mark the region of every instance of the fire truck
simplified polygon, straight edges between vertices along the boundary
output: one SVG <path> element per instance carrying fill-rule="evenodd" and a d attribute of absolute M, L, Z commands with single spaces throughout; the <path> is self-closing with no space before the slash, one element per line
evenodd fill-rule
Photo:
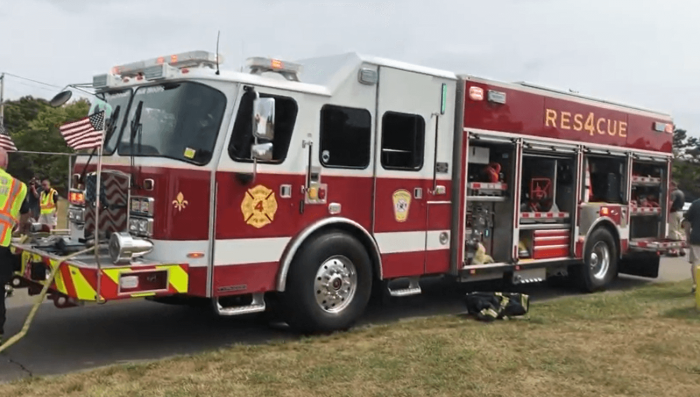
<path fill-rule="evenodd" d="M 56 271 L 47 291 L 57 307 L 139 298 L 165 302 L 187 297 L 207 300 L 219 315 L 227 316 L 275 310 L 294 329 L 308 333 L 348 329 L 362 313 L 376 290 L 397 297 L 421 294 L 421 279 L 440 275 L 460 283 L 501 278 L 516 284 L 540 282 L 552 277 L 567 277 L 587 293 L 603 290 L 620 274 L 657 278 L 661 254 L 685 244 L 667 239 L 673 124 L 670 115 L 525 83 L 507 83 L 352 53 L 293 62 L 266 58 L 250 58 L 241 72 L 220 70 L 221 55 L 196 50 L 123 65 L 93 78 L 92 89 L 106 104 L 105 141 L 96 154 L 80 156 L 74 165 L 69 197 L 68 234 L 33 234 L 12 244 L 17 259 L 14 287 L 27 287 L 34 295 Z M 71 96 L 63 91 L 53 103 L 61 105 Z M 63 258 L 92 246 L 95 252 Z"/>

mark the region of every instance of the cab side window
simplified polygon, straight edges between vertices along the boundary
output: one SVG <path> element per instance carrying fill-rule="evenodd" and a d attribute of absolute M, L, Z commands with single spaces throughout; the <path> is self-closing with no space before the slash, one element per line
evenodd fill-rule
<path fill-rule="evenodd" d="M 424 155 L 425 133 L 425 122 L 422 116 L 418 115 L 393 112 L 386 112 L 383 116 L 382 120 L 381 163 L 384 169 L 389 169 L 411 171 L 419 170 L 423 167 Z"/>
<path fill-rule="evenodd" d="M 320 141 L 320 161 L 325 167 L 350 168 L 364 169 L 370 164 L 371 131 L 371 115 L 368 110 L 329 105 L 325 105 L 321 110 Z"/>
<path fill-rule="evenodd" d="M 298 111 L 298 106 L 295 100 L 289 97 L 271 95 L 262 93 L 258 93 L 261 98 L 275 98 L 275 134 L 273 142 L 273 159 L 269 162 L 274 163 L 280 163 L 284 161 L 287 156 L 290 143 Z M 252 92 L 248 91 L 242 96 L 235 122 L 230 143 L 228 150 L 231 158 L 240 162 L 252 162 L 251 157 L 251 146 L 256 142 L 252 132 L 252 122 L 253 102 L 256 95 Z M 258 139 L 258 143 L 264 143 L 262 139 Z"/>

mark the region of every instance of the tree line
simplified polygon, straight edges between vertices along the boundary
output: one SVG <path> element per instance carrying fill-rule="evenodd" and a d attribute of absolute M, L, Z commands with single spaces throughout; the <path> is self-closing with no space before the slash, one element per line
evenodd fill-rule
<path fill-rule="evenodd" d="M 90 102 L 84 99 L 75 100 L 61 107 L 51 107 L 46 100 L 29 96 L 25 96 L 17 100 L 5 102 L 4 125 L 19 151 L 53 152 L 58 153 L 75 153 L 72 149 L 67 146 L 59 131 L 59 126 L 66 122 L 78 119 L 87 115 L 90 107 Z M 27 153 L 10 153 L 9 158 L 8 172 L 15 177 L 25 182 L 29 182 L 34 175 L 40 178 L 47 178 L 63 197 L 65 198 L 69 175 L 68 165 L 69 157 L 64 155 L 31 154 Z"/>
<path fill-rule="evenodd" d="M 685 196 L 686 202 L 690 202 L 700 198 L 700 141 L 697 137 L 689 136 L 686 130 L 677 128 L 674 132 L 673 143 L 673 152 L 674 156 L 672 168 L 672 178 L 677 181 L 680 189 L 684 192 Z"/>

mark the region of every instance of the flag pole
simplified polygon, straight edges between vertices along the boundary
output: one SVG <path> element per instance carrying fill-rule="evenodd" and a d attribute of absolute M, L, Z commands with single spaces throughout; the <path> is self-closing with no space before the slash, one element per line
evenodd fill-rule
<path fill-rule="evenodd" d="M 99 239 L 100 225 L 100 210 L 101 182 L 102 160 L 102 151 L 104 138 L 103 134 L 103 139 L 97 149 L 97 160 L 96 183 L 96 200 L 95 215 L 94 240 L 95 248 L 94 252 L 96 264 L 98 269 L 97 274 L 97 286 L 95 299 L 97 303 L 101 302 L 101 285 L 102 271 L 99 257 L 100 253 L 99 245 L 100 245 Z M 104 118 L 103 120 L 103 131 L 104 129 Z"/>

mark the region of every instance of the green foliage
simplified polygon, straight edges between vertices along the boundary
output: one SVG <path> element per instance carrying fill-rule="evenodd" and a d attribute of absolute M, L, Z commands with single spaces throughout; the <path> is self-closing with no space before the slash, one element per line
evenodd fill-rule
<path fill-rule="evenodd" d="M 6 102 L 5 123 L 6 127 L 19 150 L 24 151 L 67 153 L 74 152 L 66 144 L 59 131 L 59 126 L 66 122 L 86 116 L 90 106 L 89 102 L 83 99 L 75 101 L 58 108 L 51 108 L 45 100 L 25 97 L 17 101 Z M 68 179 L 68 156 L 39 154 L 11 153 L 8 172 L 20 180 L 27 182 L 35 175 L 41 178 L 48 178 L 64 197 Z"/>
<path fill-rule="evenodd" d="M 688 136 L 687 131 L 682 129 L 676 129 L 674 132 L 673 146 L 674 158 L 672 168 L 672 176 L 678 183 L 680 189 L 684 191 L 687 202 L 700 198 L 700 139 L 694 137 Z"/>

